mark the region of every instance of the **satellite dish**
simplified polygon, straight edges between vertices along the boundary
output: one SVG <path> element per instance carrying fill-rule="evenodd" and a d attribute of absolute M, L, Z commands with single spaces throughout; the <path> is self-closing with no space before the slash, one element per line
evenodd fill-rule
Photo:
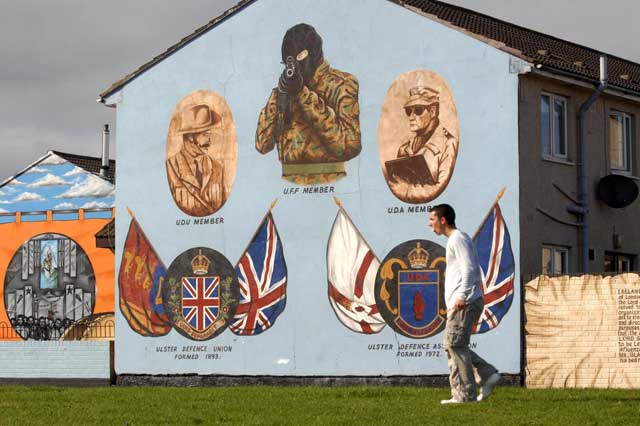
<path fill-rule="evenodd" d="M 599 199 L 612 208 L 623 208 L 628 206 L 636 200 L 639 192 L 638 187 L 634 180 L 628 177 L 620 175 L 609 175 L 600 179 L 597 190 Z"/>

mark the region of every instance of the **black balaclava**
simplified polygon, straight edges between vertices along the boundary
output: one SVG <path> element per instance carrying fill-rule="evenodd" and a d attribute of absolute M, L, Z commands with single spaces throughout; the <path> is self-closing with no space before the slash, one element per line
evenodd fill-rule
<path fill-rule="evenodd" d="M 291 56 L 295 59 L 300 52 L 306 49 L 310 53 L 307 57 L 301 61 L 297 61 L 303 80 L 305 84 L 309 82 L 316 70 L 323 60 L 322 43 L 322 39 L 313 27 L 305 23 L 301 23 L 290 28 L 286 33 L 283 39 L 282 46 L 282 59 L 285 64 L 287 57 Z"/>

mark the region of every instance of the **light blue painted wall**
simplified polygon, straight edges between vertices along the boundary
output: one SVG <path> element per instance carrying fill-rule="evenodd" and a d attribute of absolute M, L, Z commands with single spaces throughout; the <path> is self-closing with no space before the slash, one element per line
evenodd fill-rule
<path fill-rule="evenodd" d="M 325 57 L 331 66 L 357 76 L 360 86 L 362 154 L 347 163 L 348 177 L 334 184 L 337 195 L 380 260 L 397 244 L 416 238 L 430 239 L 444 246 L 445 239 L 434 235 L 426 226 L 427 214 L 388 215 L 387 207 L 408 205 L 395 198 L 385 183 L 378 158 L 377 131 L 381 107 L 390 84 L 398 75 L 414 69 L 430 69 L 443 77 L 451 89 L 459 113 L 460 149 L 453 177 L 446 191 L 431 203 L 447 202 L 457 207 L 459 228 L 474 233 L 502 186 L 508 190 L 500 205 L 510 232 L 518 270 L 519 251 L 517 101 L 518 76 L 509 72 L 509 55 L 472 38 L 384 0 L 297 0 L 259 0 L 140 76 L 124 88 L 118 108 L 118 177 L 117 210 L 131 208 L 167 267 L 183 250 L 200 245 L 216 248 L 235 265 L 273 198 L 280 198 L 273 213 L 284 247 L 289 273 L 287 308 L 272 329 L 256 337 L 237 337 L 228 330 L 211 341 L 200 343 L 187 340 L 174 331 L 161 338 L 145 338 L 133 333 L 118 310 L 117 318 L 116 373 L 170 374 L 175 373 L 277 375 L 385 375 L 446 374 L 446 358 L 397 358 L 398 344 L 440 343 L 443 333 L 421 341 L 402 337 L 387 327 L 379 334 L 370 336 L 355 334 L 339 323 L 328 302 L 325 259 L 327 241 L 337 209 L 330 195 L 285 196 L 282 189 L 293 186 L 282 180 L 276 152 L 264 156 L 254 150 L 257 117 L 281 71 L 280 48 L 284 31 L 301 21 L 313 25 L 323 38 Z M 165 145 L 168 126 L 176 104 L 189 92 L 201 89 L 212 90 L 224 96 L 233 113 L 238 135 L 238 163 L 235 183 L 229 199 L 215 217 L 224 216 L 224 225 L 176 227 L 175 219 L 186 218 L 171 198 L 165 171 Z M 520 289 L 517 285 L 512 308 L 497 329 L 474 338 L 478 351 L 504 372 L 517 373 L 520 369 Z M 219 360 L 174 360 L 174 353 L 157 352 L 158 346 L 183 345 L 232 346 Z M 117 222 L 116 266 L 119 270 L 129 220 Z M 394 344 L 393 351 L 368 351 L 368 344 Z"/>

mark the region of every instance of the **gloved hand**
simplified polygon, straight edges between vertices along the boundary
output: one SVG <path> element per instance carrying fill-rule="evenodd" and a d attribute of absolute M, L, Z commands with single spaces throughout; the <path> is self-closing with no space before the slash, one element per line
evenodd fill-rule
<path fill-rule="evenodd" d="M 278 88 L 281 92 L 293 95 L 297 94 L 301 90 L 303 86 L 303 79 L 298 67 L 294 67 L 292 71 L 288 68 L 285 68 L 279 79 L 278 84 Z"/>

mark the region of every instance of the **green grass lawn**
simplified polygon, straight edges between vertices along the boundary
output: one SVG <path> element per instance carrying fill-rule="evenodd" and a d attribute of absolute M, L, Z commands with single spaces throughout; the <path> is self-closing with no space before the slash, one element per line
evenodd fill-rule
<path fill-rule="evenodd" d="M 532 390 L 517 388 L 498 387 L 489 400 L 482 403 L 453 406 L 440 406 L 439 401 L 450 396 L 448 390 L 441 388 L 351 387 L 322 388 L 316 387 L 260 387 L 199 388 L 131 387 L 75 388 L 6 386 L 0 388 L 0 426 L 59 425 L 263 425 L 447 425 L 634 425 L 640 425 L 640 392 L 623 390 Z"/>

